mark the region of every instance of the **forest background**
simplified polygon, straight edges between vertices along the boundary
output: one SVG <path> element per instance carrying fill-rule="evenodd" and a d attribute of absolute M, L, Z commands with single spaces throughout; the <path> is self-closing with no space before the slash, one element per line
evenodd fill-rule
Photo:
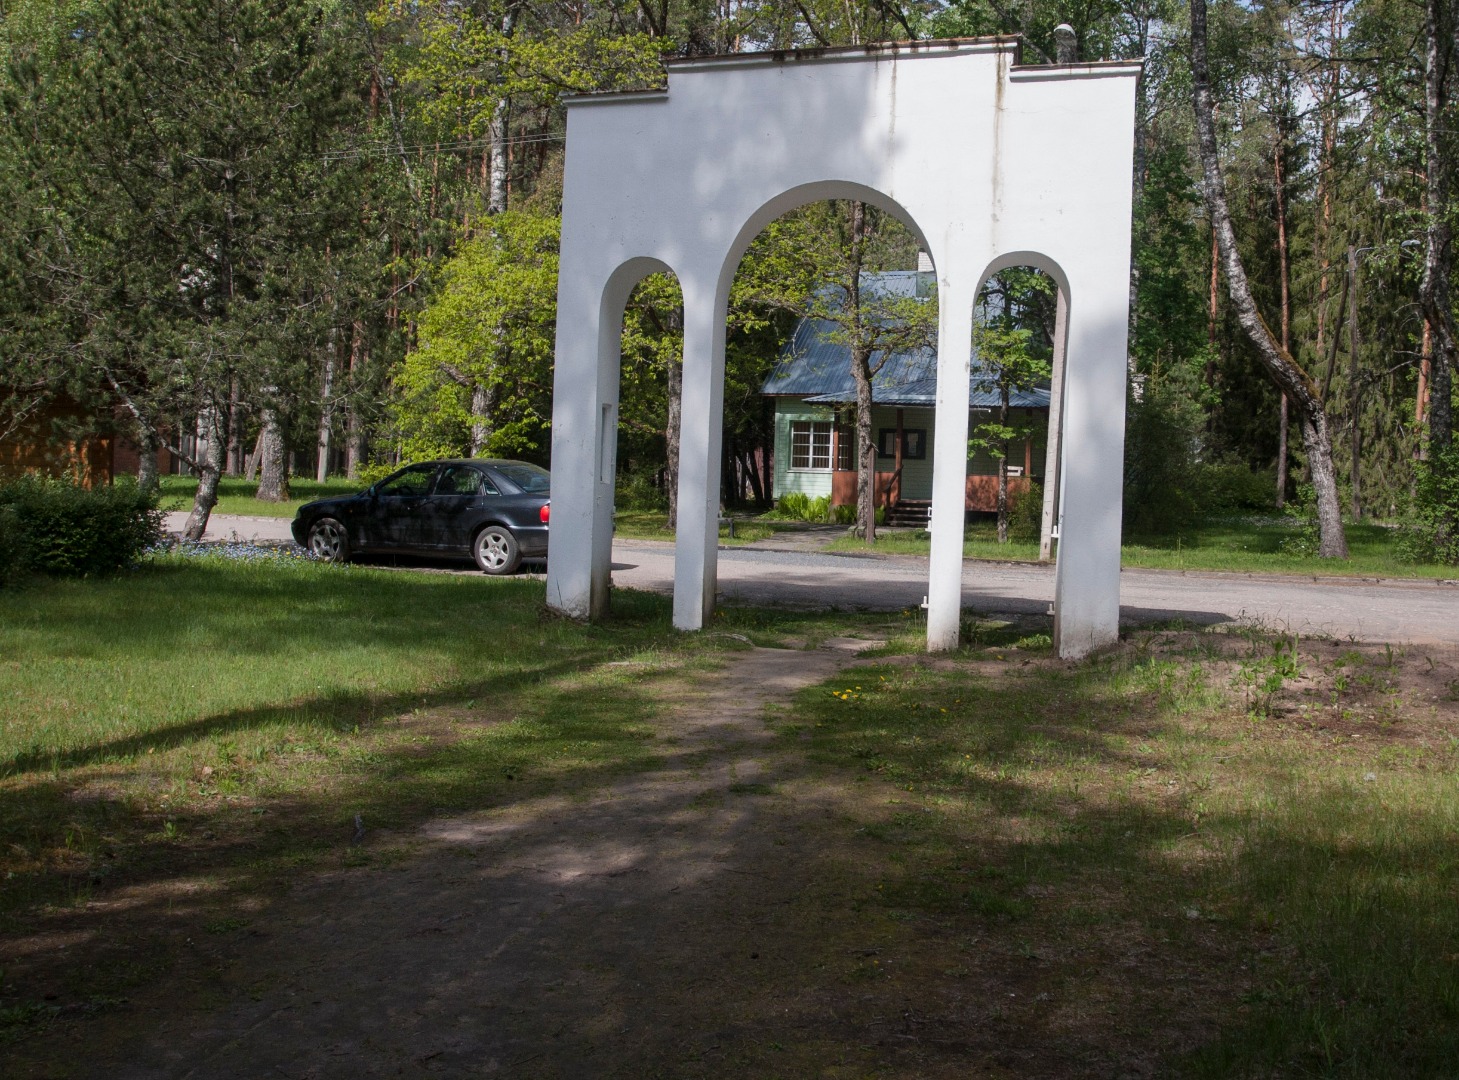
<path fill-rule="evenodd" d="M 1054 62 L 1057 24 L 1074 27 L 1080 61 L 1146 58 L 1137 116 L 1126 532 L 1161 533 L 1213 512 L 1311 502 L 1299 425 L 1231 295 L 1202 174 L 1193 101 L 1191 9 L 1175 0 L 763 0 L 555 0 L 534 4 L 472 0 L 0 0 L 0 439 L 14 435 L 48 403 L 65 399 L 149 453 L 168 445 L 199 472 L 198 509 L 205 521 L 219 476 L 258 472 L 261 497 L 285 498 L 290 467 L 367 479 L 403 460 L 478 452 L 547 462 L 565 94 L 663 85 L 663 57 L 937 37 L 1023 34 L 1026 63 Z M 1459 562 L 1459 472 L 1450 438 L 1454 327 L 1451 176 L 1459 127 L 1459 21 L 1452 0 L 1309 0 L 1245 4 L 1199 4 L 1218 152 L 1235 243 L 1263 329 L 1319 397 L 1346 515 L 1407 522 L 1418 556 Z M 777 220 L 756 240 L 737 275 L 729 316 L 723 497 L 764 505 L 770 410 L 757 389 L 793 327 L 849 264 L 865 270 L 911 268 L 905 237 L 894 220 L 821 203 Z M 676 283 L 656 276 L 638 286 L 625 317 L 619 504 L 666 502 L 674 490 L 680 316 Z M 1045 340 L 1047 303 L 1003 306 L 1024 321 L 999 333 Z"/>

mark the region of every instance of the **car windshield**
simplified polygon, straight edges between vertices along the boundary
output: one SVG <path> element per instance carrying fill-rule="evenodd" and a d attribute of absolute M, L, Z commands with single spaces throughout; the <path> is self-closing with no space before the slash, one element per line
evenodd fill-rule
<path fill-rule="evenodd" d="M 550 472 L 535 465 L 517 462 L 513 463 L 498 464 L 493 467 L 495 472 L 526 494 L 548 494 L 550 487 Z"/>

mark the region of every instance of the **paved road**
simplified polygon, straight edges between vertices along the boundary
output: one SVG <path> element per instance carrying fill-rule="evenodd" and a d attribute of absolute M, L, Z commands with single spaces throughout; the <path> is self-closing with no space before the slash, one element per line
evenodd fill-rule
<path fill-rule="evenodd" d="M 1258 621 L 1277 629 L 1363 640 L 1459 645 L 1459 583 L 1384 580 L 1379 583 L 1338 579 L 1125 569 L 1121 576 L 1121 621 L 1133 624 L 1180 618 L 1203 626 L 1235 620 Z M 721 596 L 734 601 L 895 611 L 920 604 L 926 593 L 927 568 L 925 559 L 781 552 L 744 548 L 719 551 L 718 584 Z M 1054 577 L 1051 566 L 968 562 L 963 573 L 963 606 L 978 613 L 1045 613 L 1053 597 Z M 672 591 L 672 547 L 666 543 L 619 541 L 614 546 L 614 581 L 619 584 L 658 591 Z"/>
<path fill-rule="evenodd" d="M 1299 633 L 1368 640 L 1459 646 L 1459 582 L 1408 581 L 1227 574 L 1126 569 L 1121 575 L 1122 620 L 1131 624 L 1178 618 L 1204 625 L 1244 619 Z M 718 561 L 718 588 L 723 599 L 748 603 L 874 610 L 899 610 L 920 605 L 926 593 L 926 559 L 773 550 L 757 548 L 721 549 Z M 963 604 L 979 613 L 1045 613 L 1053 596 L 1053 570 L 1047 566 L 969 562 L 963 574 Z M 614 545 L 614 581 L 621 586 L 671 593 L 673 577 L 673 545 L 664 542 L 619 540 Z M 288 540 L 288 520 L 214 515 L 207 539 Z M 168 529 L 179 530 L 186 515 L 169 515 Z"/>

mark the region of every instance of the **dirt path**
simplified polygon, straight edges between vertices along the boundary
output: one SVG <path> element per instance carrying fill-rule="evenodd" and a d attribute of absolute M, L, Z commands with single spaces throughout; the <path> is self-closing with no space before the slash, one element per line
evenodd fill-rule
<path fill-rule="evenodd" d="M 766 923 L 780 899 L 803 887 L 784 817 L 756 812 L 789 758 L 769 745 L 764 709 L 843 667 L 866 642 L 840 641 L 816 651 L 753 650 L 738 655 L 725 670 L 683 688 L 660 722 L 667 749 L 665 767 L 571 797 L 556 796 L 427 824 L 414 854 L 382 867 L 336 873 L 300 884 L 226 970 L 212 1008 L 189 1007 L 174 990 L 137 1005 L 128 1022 L 136 1034 L 87 1063 L 84 1074 L 107 1078 L 364 1077 L 434 1074 L 459 1076 L 608 1077 L 714 1073 L 748 1032 L 734 1030 L 737 1007 L 723 988 L 755 985 Z M 773 983 L 774 957 L 767 951 L 762 965 Z"/>

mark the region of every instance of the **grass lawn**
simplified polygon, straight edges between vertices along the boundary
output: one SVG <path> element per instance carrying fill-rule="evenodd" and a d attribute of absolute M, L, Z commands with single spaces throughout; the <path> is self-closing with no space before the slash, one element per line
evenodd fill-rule
<path fill-rule="evenodd" d="M 8 1049 L 59 1062 L 113 1013 L 127 1025 L 126 996 L 192 966 L 248 955 L 247 928 L 303 874 L 378 871 L 412 856 L 413 827 L 432 818 L 590 792 L 612 779 L 659 768 L 669 750 L 655 728 L 676 676 L 699 672 L 753 643 L 789 645 L 870 628 L 890 641 L 877 657 L 775 709 L 764 783 L 738 785 L 759 798 L 754 827 L 785 835 L 796 864 L 762 871 L 801 874 L 810 884 L 752 922 L 779 980 L 770 992 L 762 966 L 726 962 L 714 1000 L 764 1004 L 762 1028 L 735 1047 L 751 1063 L 713 1075 L 805 1075 L 847 1048 L 868 1054 L 858 1076 L 1121 1075 L 1115 1063 L 1146 1062 L 1141 1075 L 1439 1077 L 1459 1059 L 1459 655 L 1239 634 L 1145 631 L 1087 663 L 1053 660 L 1045 625 L 969 624 L 961 652 L 931 660 L 921 653 L 918 620 L 726 609 L 706 634 L 673 633 L 667 599 L 618 591 L 612 620 L 588 627 L 546 615 L 540 582 L 269 561 L 247 564 L 169 555 L 116 579 L 41 583 L 0 597 L 0 1074 Z M 829 1002 L 869 1026 L 790 1024 L 780 1002 Z M 673 969 L 664 969 L 663 1009 L 683 1008 Z M 372 836 L 403 839 L 353 846 L 356 814 Z M 902 1031 L 868 1047 L 846 1030 Z M 706 1031 L 739 1021 L 695 1014 Z"/>
<path fill-rule="evenodd" d="M 617 510 L 614 517 L 615 535 L 625 538 L 672 541 L 675 537 L 675 532 L 668 528 L 666 515 L 663 511 Z M 733 537 L 727 524 L 719 527 L 719 542 L 728 546 L 745 545 L 774 536 L 776 530 L 771 523 L 750 519 L 735 519 Z"/>
<path fill-rule="evenodd" d="M 219 483 L 218 502 L 213 512 L 221 514 L 292 518 L 299 506 L 316 499 L 352 494 L 364 490 L 365 484 L 336 477 L 323 483 L 299 477 L 290 478 L 290 500 L 278 503 L 262 501 L 256 498 L 258 484 L 238 478 L 223 477 Z M 160 478 L 162 509 L 186 511 L 190 509 L 197 490 L 197 478 L 185 476 L 165 476 Z"/>
<path fill-rule="evenodd" d="M 1396 530 L 1367 522 L 1345 524 L 1351 557 L 1343 562 L 1287 552 L 1281 546 L 1300 537 L 1300 527 L 1284 519 L 1270 517 L 1214 519 L 1175 537 L 1126 539 L 1120 556 L 1124 567 L 1309 575 L 1330 575 L 1371 577 L 1452 578 L 1459 574 L 1455 567 L 1406 563 L 1400 560 L 1396 551 Z M 1038 544 L 1019 541 L 998 545 L 993 524 L 978 523 L 967 528 L 963 553 L 969 558 L 1009 561 L 1036 561 Z M 873 550 L 889 554 L 927 555 L 930 545 L 925 533 L 898 532 L 879 535 Z M 832 542 L 829 551 L 865 551 L 864 542 L 848 537 Z"/>

